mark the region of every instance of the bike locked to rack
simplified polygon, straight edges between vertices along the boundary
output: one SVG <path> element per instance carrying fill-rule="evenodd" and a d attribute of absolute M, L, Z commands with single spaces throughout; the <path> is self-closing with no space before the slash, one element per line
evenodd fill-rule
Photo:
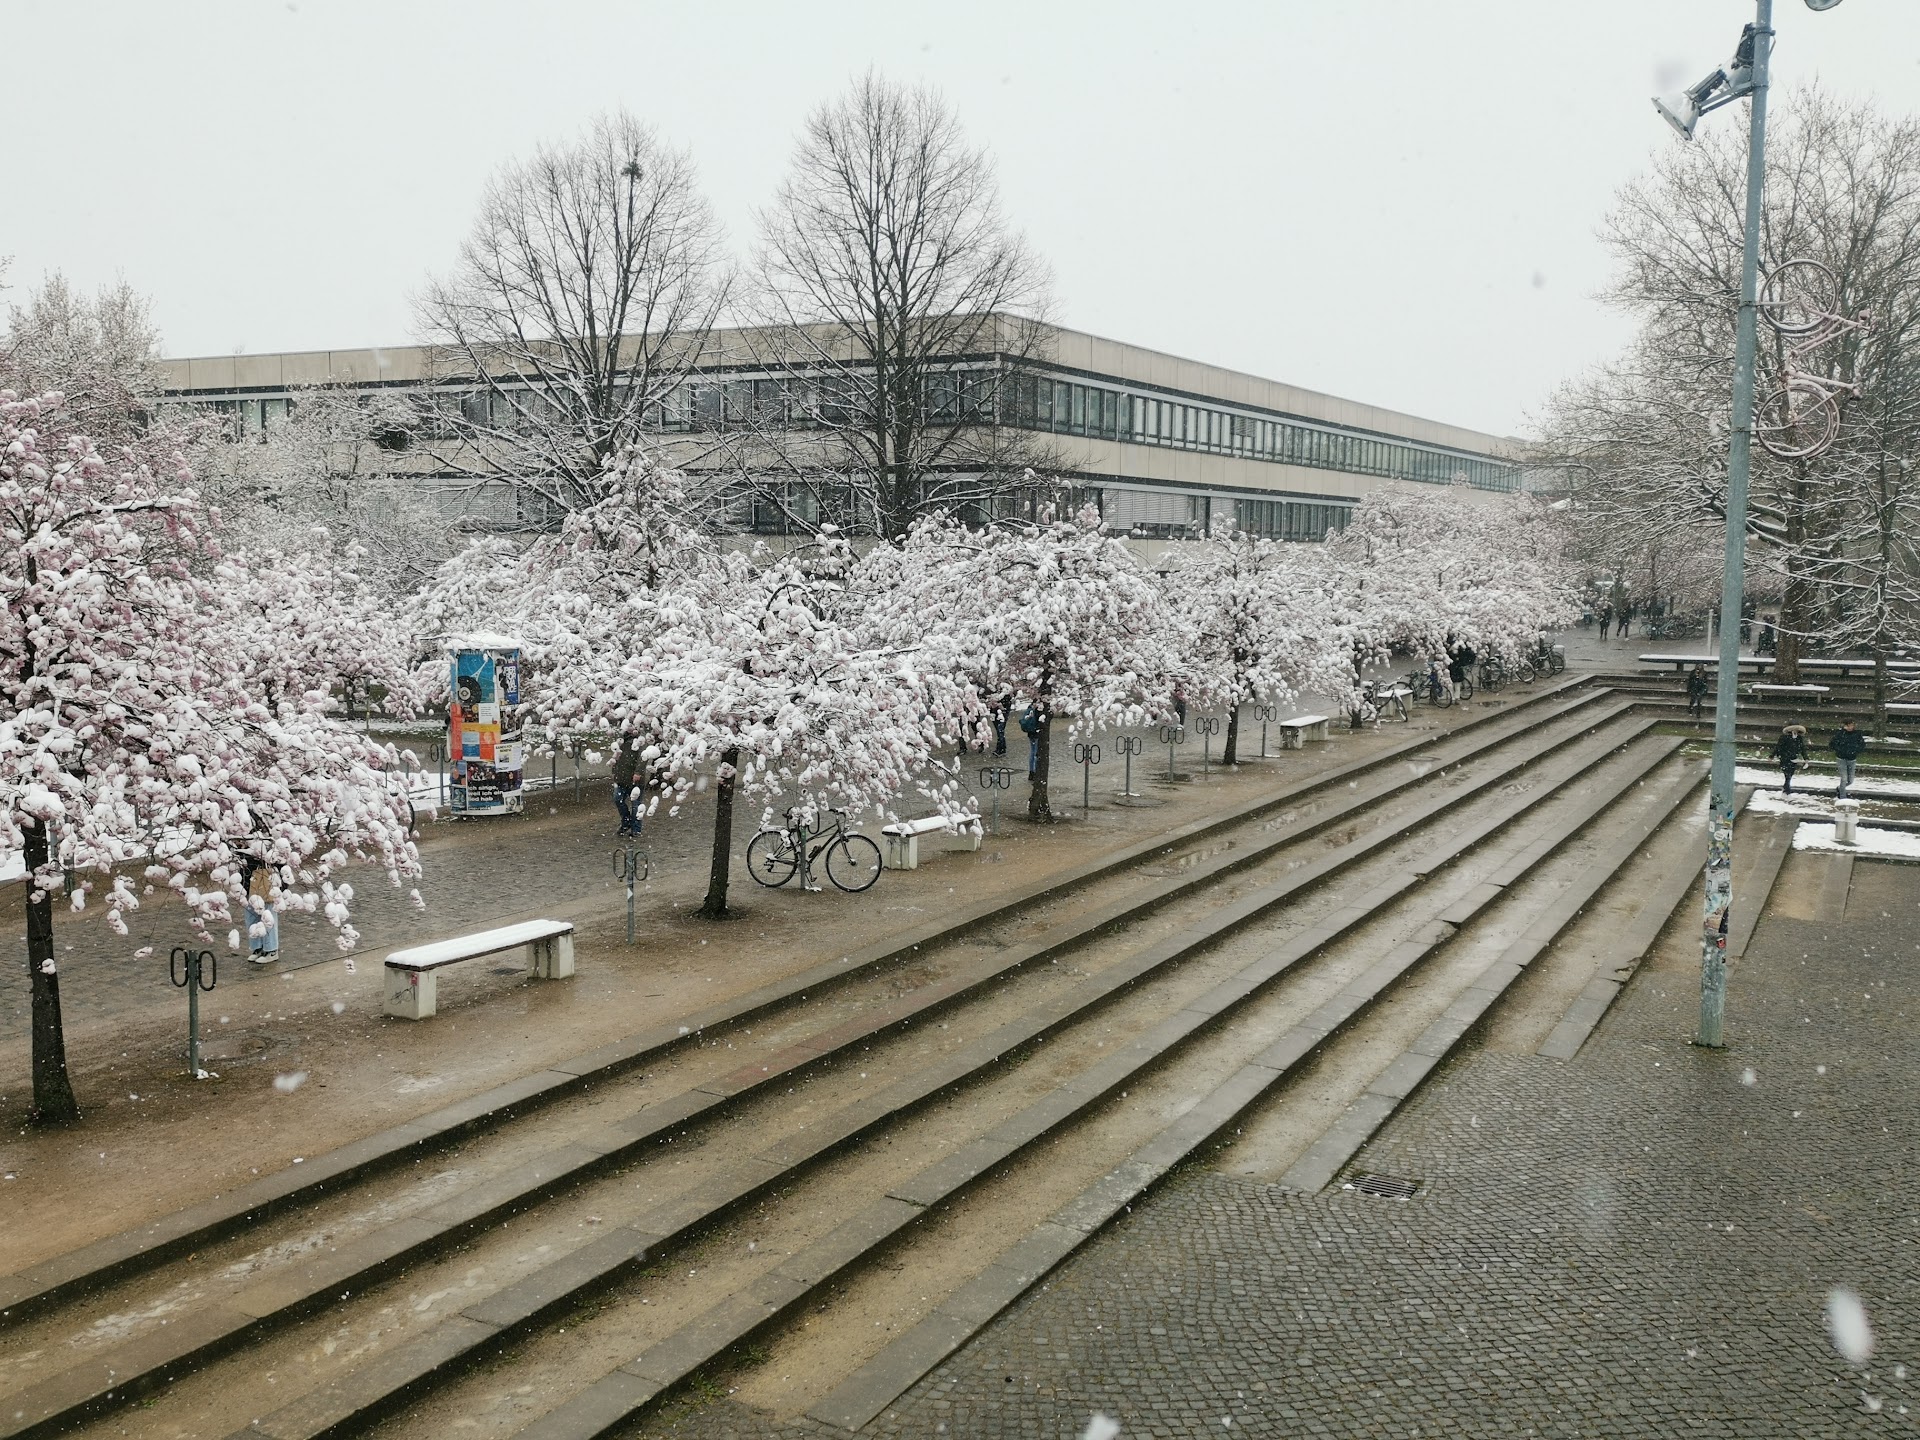
<path fill-rule="evenodd" d="M 992 834 L 999 834 L 1000 804 L 1001 793 L 1011 788 L 1014 772 L 1010 766 L 987 766 L 980 770 L 980 786 L 992 792 Z"/>
<path fill-rule="evenodd" d="M 1221 729 L 1221 722 L 1218 717 L 1207 716 L 1196 719 L 1195 728 L 1203 735 L 1203 778 L 1210 767 L 1210 748 L 1211 738 L 1219 734 Z"/>
<path fill-rule="evenodd" d="M 217 982 L 217 964 L 212 950 L 195 951 L 183 945 L 172 948 L 169 959 L 169 974 L 171 982 L 175 987 L 186 989 L 189 1009 L 189 1045 L 190 1079 L 218 1078 L 201 1067 L 198 1028 L 198 994 L 203 991 L 211 992 Z"/>
<path fill-rule="evenodd" d="M 1072 756 L 1074 762 L 1083 765 L 1083 819 L 1088 812 L 1090 807 L 1090 768 L 1101 762 L 1102 755 L 1101 748 L 1097 743 L 1076 742 L 1073 747 Z"/>
<path fill-rule="evenodd" d="M 612 850 L 613 870 L 616 879 L 624 879 L 627 909 L 626 939 L 629 944 L 634 942 L 636 885 L 650 877 L 650 860 L 647 852 L 630 846 Z"/>
<path fill-rule="evenodd" d="M 1167 777 L 1169 784 L 1175 780 L 1174 760 L 1176 748 L 1185 741 L 1185 725 L 1170 725 L 1164 724 L 1158 728 L 1160 742 L 1168 747 L 1168 773 Z"/>

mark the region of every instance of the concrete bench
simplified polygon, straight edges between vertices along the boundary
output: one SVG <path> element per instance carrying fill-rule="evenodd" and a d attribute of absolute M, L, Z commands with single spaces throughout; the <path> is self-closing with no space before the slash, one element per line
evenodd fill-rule
<path fill-rule="evenodd" d="M 949 822 L 939 815 L 908 821 L 897 822 L 882 827 L 883 849 L 883 868 L 895 870 L 911 870 L 919 867 L 921 843 L 924 838 L 930 847 L 944 852 L 976 851 L 981 847 L 982 831 L 979 816 L 965 817 L 955 829 L 949 828 Z"/>
<path fill-rule="evenodd" d="M 1920 703 L 1902 702 L 1888 702 L 1885 707 L 1888 714 L 1909 715 L 1920 715 Z"/>
<path fill-rule="evenodd" d="M 1793 685 L 1755 682 L 1747 686 L 1749 694 L 1761 699 L 1776 697 L 1811 699 L 1817 703 L 1822 703 L 1831 692 L 1831 688 L 1824 685 L 1806 683 Z"/>
<path fill-rule="evenodd" d="M 1641 654 L 1638 658 L 1643 665 L 1651 666 L 1672 665 L 1676 671 L 1682 671 L 1694 665 L 1703 665 L 1710 669 L 1717 669 L 1718 655 L 1690 654 L 1657 654 Z M 1771 656 L 1739 656 L 1738 667 L 1742 669 L 1752 667 L 1756 673 L 1761 673 L 1771 668 L 1774 662 Z"/>
<path fill-rule="evenodd" d="M 1845 678 L 1850 677 L 1856 670 L 1864 674 L 1872 674 L 1875 667 L 1872 658 L 1815 658 L 1800 661 L 1800 669 L 1837 674 Z M 1887 673 L 1903 676 L 1911 676 L 1920 672 L 1920 662 L 1897 660 L 1890 660 L 1886 662 Z"/>
<path fill-rule="evenodd" d="M 1296 716 L 1278 724 L 1281 748 L 1300 749 L 1308 738 L 1323 742 L 1328 739 L 1328 717 L 1316 715 Z"/>
<path fill-rule="evenodd" d="M 469 960 L 518 951 L 527 957 L 537 978 L 562 979 L 574 974 L 573 923 L 543 918 L 390 953 L 385 959 L 386 981 L 383 1010 L 387 1015 L 418 1020 L 431 1017 L 437 1010 L 437 970 Z"/>

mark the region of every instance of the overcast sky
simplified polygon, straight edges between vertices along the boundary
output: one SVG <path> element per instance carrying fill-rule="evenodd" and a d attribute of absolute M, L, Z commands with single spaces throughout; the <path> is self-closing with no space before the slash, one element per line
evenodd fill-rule
<path fill-rule="evenodd" d="M 623 105 L 693 152 L 707 191 L 744 256 L 804 114 L 866 67 L 940 89 L 998 164 L 1007 212 L 1054 268 L 1060 320 L 1075 328 L 1466 426 L 1518 432 L 1556 381 L 1619 347 L 1624 327 L 1592 299 L 1607 273 L 1594 231 L 1615 190 L 1674 138 L 1647 97 L 1695 80 L 1731 53 L 1752 0 L 1265 0 L 1261 3 L 746 3 L 324 3 L 99 3 L 9 0 L 0 118 L 13 141 L 0 206 L 0 246 L 16 293 L 55 268 L 87 287 L 120 274 L 152 297 L 169 355 L 354 347 L 415 340 L 408 297 L 454 254 L 489 170 L 541 140 L 574 135 L 595 110 Z M 1825 15 L 1776 0 L 1776 79 L 1912 109 L 1920 96 L 1920 0 L 1850 0 Z M 1701 123 L 1745 125 L 1743 105 Z"/>

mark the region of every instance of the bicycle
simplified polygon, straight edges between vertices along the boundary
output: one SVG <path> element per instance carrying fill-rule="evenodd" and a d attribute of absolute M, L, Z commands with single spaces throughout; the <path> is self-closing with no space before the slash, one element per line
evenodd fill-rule
<path fill-rule="evenodd" d="M 1409 692 L 1404 686 L 1390 685 L 1384 690 L 1379 689 L 1373 680 L 1363 681 L 1360 697 L 1362 709 L 1361 714 L 1377 723 L 1396 711 L 1399 721 L 1410 721 L 1410 712 L 1405 702 Z"/>
<path fill-rule="evenodd" d="M 1504 687 L 1509 677 L 1504 661 L 1497 655 L 1489 655 L 1481 660 L 1479 668 L 1479 688 L 1489 693 L 1496 693 Z"/>
<path fill-rule="evenodd" d="M 1761 319 L 1787 342 L 1781 355 L 1780 384 L 1756 405 L 1752 434 L 1768 452 L 1782 459 L 1808 459 L 1823 453 L 1839 435 L 1843 403 L 1862 394 L 1859 384 L 1803 368 L 1801 362 L 1819 347 L 1847 332 L 1873 329 L 1874 317 L 1864 309 L 1849 317 L 1840 313 L 1839 282 L 1831 270 L 1822 263 L 1805 258 L 1785 261 L 1767 275 L 1755 306 Z"/>
<path fill-rule="evenodd" d="M 764 830 L 755 835 L 746 849 L 749 874 L 758 883 L 769 888 L 783 887 L 801 868 L 803 854 L 809 876 L 813 875 L 815 863 L 823 858 L 828 879 L 843 892 L 859 893 L 873 886 L 882 868 L 880 847 L 869 838 L 847 830 L 844 810 L 829 811 L 835 818 L 829 827 L 811 832 L 794 820 L 796 809 L 788 809 L 788 826 Z"/>
<path fill-rule="evenodd" d="M 1435 662 L 1430 662 L 1425 671 L 1410 671 L 1403 682 L 1415 700 L 1433 704 L 1441 708 L 1451 707 L 1455 699 L 1455 690 L 1445 670 Z"/>
<path fill-rule="evenodd" d="M 1550 643 L 1543 635 L 1538 642 L 1537 649 L 1532 662 L 1534 670 L 1541 675 L 1558 675 L 1565 670 L 1565 658 L 1563 649 Z"/>

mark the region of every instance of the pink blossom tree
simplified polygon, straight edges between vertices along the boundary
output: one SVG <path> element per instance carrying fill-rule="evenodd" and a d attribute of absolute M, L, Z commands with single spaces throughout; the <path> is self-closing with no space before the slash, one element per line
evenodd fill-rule
<path fill-rule="evenodd" d="M 74 908 L 100 890 L 109 927 L 125 935 L 125 915 L 158 886 L 178 896 L 199 933 L 230 922 L 242 904 L 245 858 L 271 869 L 270 906 L 324 911 L 350 948 L 352 886 L 335 879 L 351 860 L 378 862 L 395 885 L 420 871 L 402 800 L 388 794 L 380 769 L 399 757 L 332 722 L 317 691 L 286 696 L 272 709 L 250 687 L 232 621 L 240 602 L 220 593 L 245 573 L 213 576 L 218 556 L 211 517 L 194 495 L 183 466 L 162 477 L 130 453 L 111 463 L 83 435 L 61 429 L 59 396 L 22 400 L 0 391 L 0 798 L 0 859 L 25 861 L 32 1016 L 33 1119 L 66 1125 L 80 1118 L 65 1060 L 51 900 L 66 868 L 78 873 Z"/>

